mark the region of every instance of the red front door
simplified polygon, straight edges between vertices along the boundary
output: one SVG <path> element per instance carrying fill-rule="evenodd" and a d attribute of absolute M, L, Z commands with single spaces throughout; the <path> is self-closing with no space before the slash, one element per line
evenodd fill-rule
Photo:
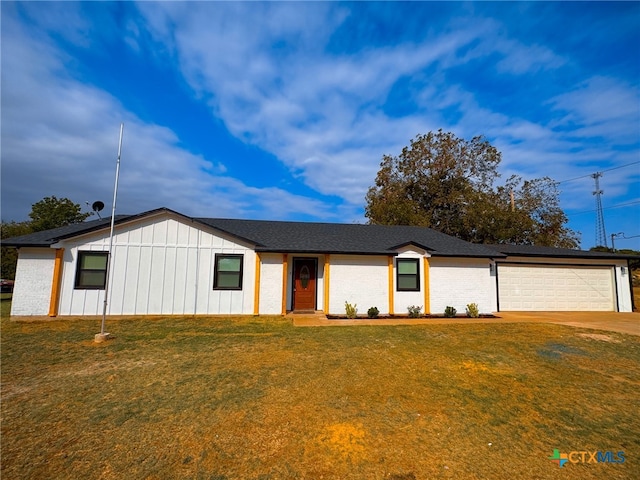
<path fill-rule="evenodd" d="M 316 259 L 294 259 L 294 285 L 293 306 L 294 310 L 315 310 L 316 304 Z"/>

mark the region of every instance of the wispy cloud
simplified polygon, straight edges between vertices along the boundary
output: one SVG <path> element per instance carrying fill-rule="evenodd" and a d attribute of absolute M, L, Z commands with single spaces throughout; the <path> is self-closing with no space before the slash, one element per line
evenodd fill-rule
<path fill-rule="evenodd" d="M 565 179 L 638 159 L 640 121 L 637 59 L 602 58 L 610 38 L 601 29 L 586 37 L 586 24 L 623 16 L 611 42 L 631 44 L 637 37 L 628 16 L 640 16 L 632 7 L 599 5 L 387 3 L 193 2 L 115 3 L 3 4 L 2 42 L 2 141 L 3 205 L 28 204 L 50 193 L 67 196 L 70 189 L 89 199 L 110 197 L 118 122 L 126 121 L 121 203 L 136 211 L 165 205 L 188 214 L 272 218 L 361 219 L 366 189 L 372 184 L 383 154 L 397 154 L 415 135 L 440 128 L 466 138 L 483 134 L 503 152 L 503 174 Z M 162 92 L 164 98 L 138 99 L 101 80 L 92 63 L 114 61 L 106 52 L 125 50 L 137 63 L 178 80 L 181 97 L 209 114 L 211 131 L 199 144 L 189 144 L 184 134 L 194 120 L 167 112 L 159 121 L 154 115 L 176 91 Z M 593 202 L 588 189 L 567 183 L 563 200 L 570 206 Z M 237 154 L 220 150 L 208 138 L 225 134 L 247 149 Z M 634 184 L 612 172 L 609 193 L 628 195 Z M 547 23 L 557 31 L 569 15 L 580 15 L 580 29 L 567 24 L 561 38 L 544 30 Z M 276 163 L 283 177 L 269 182 L 260 179 Z M 588 40 L 590 49 L 579 47 Z"/>
<path fill-rule="evenodd" d="M 110 200 L 113 186 L 119 122 L 125 121 L 124 145 L 118 203 L 133 212 L 167 206 L 188 214 L 238 217 L 287 218 L 295 213 L 335 219 L 338 214 L 318 200 L 297 196 L 275 187 L 262 189 L 248 186 L 240 180 L 225 176 L 225 165 L 184 150 L 174 132 L 163 126 L 144 122 L 108 93 L 77 81 L 64 73 L 64 62 L 68 59 L 45 37 L 27 36 L 19 24 L 6 16 L 3 20 L 3 50 L 12 53 L 3 57 L 2 118 L 2 176 L 3 220 L 27 213 L 31 204 L 47 195 L 72 197 L 78 203 L 99 199 Z M 6 210 L 8 204 L 21 206 L 21 210 Z"/>

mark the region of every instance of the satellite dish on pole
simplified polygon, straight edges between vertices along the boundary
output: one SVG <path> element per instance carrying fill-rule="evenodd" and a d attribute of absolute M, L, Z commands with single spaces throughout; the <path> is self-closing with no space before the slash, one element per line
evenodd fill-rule
<path fill-rule="evenodd" d="M 92 205 L 93 212 L 94 210 L 100 219 L 101 219 L 99 212 L 103 210 L 105 206 L 103 202 L 101 201 L 95 201 Z"/>

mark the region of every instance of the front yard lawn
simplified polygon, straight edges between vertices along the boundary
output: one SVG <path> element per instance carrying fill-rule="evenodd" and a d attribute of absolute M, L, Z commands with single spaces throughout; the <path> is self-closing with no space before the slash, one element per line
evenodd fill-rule
<path fill-rule="evenodd" d="M 621 479 L 640 478 L 640 337 L 546 324 L 437 325 L 295 328 L 281 317 L 229 319 L 177 318 L 108 321 L 107 328 L 116 338 L 103 344 L 92 343 L 100 322 L 71 320 L 19 324 L 3 316 L 1 344 L 2 378 L 2 478 L 109 479 L 398 479 Z M 624 463 L 569 463 L 562 467 L 548 458 L 554 452 L 613 452 L 613 460 L 623 451 Z"/>

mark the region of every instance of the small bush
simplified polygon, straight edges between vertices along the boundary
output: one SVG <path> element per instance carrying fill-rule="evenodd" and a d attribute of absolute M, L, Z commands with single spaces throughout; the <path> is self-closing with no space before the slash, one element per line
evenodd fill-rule
<path fill-rule="evenodd" d="M 413 305 L 406 308 L 408 308 L 408 314 L 410 318 L 419 318 L 421 315 L 422 306 L 417 306 Z"/>
<path fill-rule="evenodd" d="M 352 305 L 349 303 L 345 301 L 345 306 L 346 314 L 347 318 L 356 318 L 357 314 L 357 304 Z"/>
<path fill-rule="evenodd" d="M 448 318 L 452 318 L 456 316 L 457 312 L 457 311 L 454 307 L 450 306 L 447 306 L 444 311 L 444 316 Z"/>
<path fill-rule="evenodd" d="M 368 316 L 368 318 L 370 318 L 374 319 L 378 317 L 379 313 L 379 312 L 378 308 L 374 306 L 374 307 L 369 308 L 367 312 Z"/>
<path fill-rule="evenodd" d="M 466 309 L 466 313 L 468 317 L 473 318 L 478 318 L 480 314 L 479 313 L 479 309 L 477 304 L 475 303 L 471 303 L 467 305 Z"/>

